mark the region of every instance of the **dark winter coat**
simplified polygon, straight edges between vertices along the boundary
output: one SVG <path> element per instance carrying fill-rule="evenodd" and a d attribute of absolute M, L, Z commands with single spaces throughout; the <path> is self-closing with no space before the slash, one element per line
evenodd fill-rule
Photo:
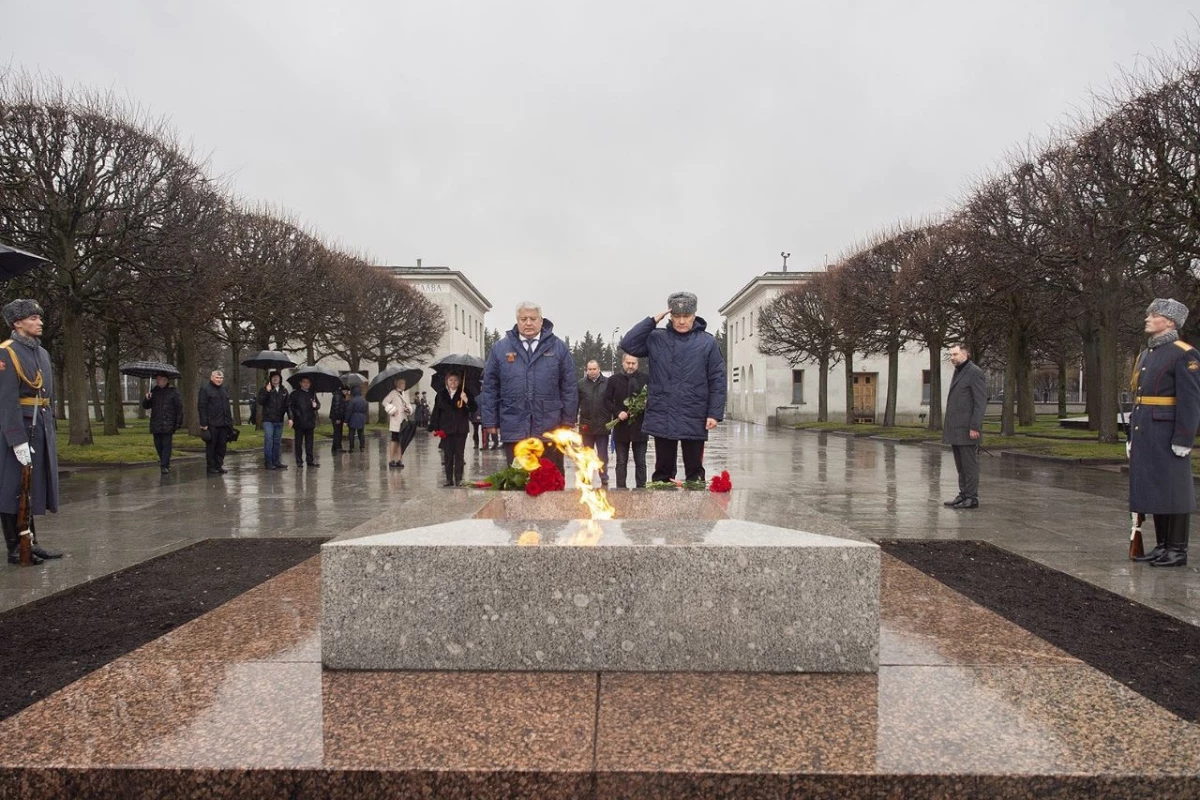
<path fill-rule="evenodd" d="M 198 395 L 198 417 L 201 427 L 233 427 L 233 420 L 228 393 L 224 385 L 217 386 L 210 381 L 201 386 Z"/>
<path fill-rule="evenodd" d="M 341 392 L 335 392 L 332 397 L 329 416 L 331 422 L 345 421 L 347 417 L 347 408 L 348 402 Z"/>
<path fill-rule="evenodd" d="M 258 404 L 261 410 L 261 422 L 282 423 L 288 412 L 288 391 L 282 384 L 272 391 L 265 387 L 259 390 L 257 397 Z"/>
<path fill-rule="evenodd" d="M 477 402 L 466 389 L 461 389 L 453 400 L 444 387 L 436 393 L 430 424 L 430 430 L 441 430 L 449 436 L 458 435 L 464 435 L 470 432 L 470 418 L 477 408 Z M 458 403 L 459 394 L 463 399 L 461 408 Z"/>
<path fill-rule="evenodd" d="M 22 468 L 11 449 L 18 444 L 29 443 L 32 449 L 31 511 L 35 516 L 57 511 L 58 495 L 58 465 L 54 415 L 52 405 L 34 406 L 21 406 L 18 398 L 39 396 L 53 401 L 53 373 L 48 352 L 42 347 L 13 340 L 9 345 L 27 378 L 36 383 L 38 372 L 41 371 L 42 387 L 39 393 L 20 380 L 14 364 L 7 351 L 0 349 L 0 432 L 3 436 L 3 452 L 0 456 L 0 513 L 17 514 Z"/>
<path fill-rule="evenodd" d="M 706 321 L 697 316 L 691 330 L 684 334 L 677 333 L 669 322 L 665 328 L 658 328 L 653 317 L 647 317 L 633 326 L 621 340 L 620 346 L 623 351 L 639 358 L 650 356 L 649 392 L 642 428 L 648 435 L 679 440 L 707 440 L 706 418 L 722 421 L 726 402 L 726 369 L 715 338 L 706 332 Z"/>
<path fill-rule="evenodd" d="M 359 393 L 357 389 L 353 389 L 351 397 L 346 405 L 346 420 L 349 428 L 357 430 L 365 428 L 368 420 L 369 408 L 367 400 Z"/>
<path fill-rule="evenodd" d="M 156 385 L 150 389 L 150 398 L 142 401 L 143 408 L 150 410 L 150 431 L 155 434 L 166 434 L 176 432 L 183 424 L 183 404 L 181 396 L 177 389 L 171 386 L 160 387 Z"/>
<path fill-rule="evenodd" d="M 295 429 L 302 430 L 310 430 L 316 428 L 320 403 L 314 392 L 295 389 L 288 394 L 288 412 Z"/>
<path fill-rule="evenodd" d="M 601 375 L 595 382 L 586 376 L 578 382 L 577 387 L 579 402 L 579 419 L 580 433 L 586 435 L 606 435 L 608 431 L 604 425 L 613 418 L 605 403 L 605 394 L 607 379 Z"/>
<path fill-rule="evenodd" d="M 538 346 L 532 356 L 526 351 L 515 325 L 503 338 L 493 344 L 485 367 L 479 405 L 482 423 L 485 428 L 499 428 L 502 442 L 515 442 L 542 434 L 560 427 L 575 426 L 578 409 L 578 397 L 573 359 L 564 342 L 553 334 L 553 323 L 544 319 Z"/>
<path fill-rule="evenodd" d="M 1200 356 L 1195 348 L 1178 340 L 1145 350 L 1139 356 L 1131 384 L 1135 395 L 1129 425 L 1130 458 L 1129 481 L 1129 507 L 1131 511 L 1148 514 L 1175 514 L 1190 513 L 1196 510 L 1195 490 L 1191 469 L 1191 458 L 1173 455 L 1172 445 L 1192 448 L 1200 419 Z M 1175 398 L 1175 405 L 1153 404 L 1141 401 L 1142 397 Z"/>
<path fill-rule="evenodd" d="M 943 424 L 942 442 L 946 444 L 962 446 L 982 443 L 982 427 L 987 399 L 985 374 L 973 361 L 968 360 L 956 368 L 947 393 Z M 972 439 L 969 434 L 971 430 L 980 431 L 980 438 Z"/>
<path fill-rule="evenodd" d="M 605 400 L 608 411 L 615 418 L 622 411 L 627 411 L 624 401 L 640 392 L 647 382 L 645 374 L 637 372 L 630 376 L 622 372 L 609 377 L 606 385 Z M 616 442 L 638 442 L 647 441 L 648 437 L 642 430 L 642 415 L 617 423 L 612 432 Z"/>

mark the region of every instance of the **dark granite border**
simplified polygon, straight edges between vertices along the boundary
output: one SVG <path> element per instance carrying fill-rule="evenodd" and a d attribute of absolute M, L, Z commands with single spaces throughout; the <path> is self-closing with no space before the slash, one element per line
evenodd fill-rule
<path fill-rule="evenodd" d="M 877 540 L 884 551 L 1117 680 L 1152 701 L 1190 722 L 1200 722 L 1200 628 L 1101 588 L 982 541 Z"/>
<path fill-rule="evenodd" d="M 6 718 L 76 680 L 317 554 L 325 538 L 267 538 L 259 539 L 209 539 L 157 557 L 0 614 L 0 675 L 0 719 Z M 6 566 L 9 571 L 41 568 Z"/>

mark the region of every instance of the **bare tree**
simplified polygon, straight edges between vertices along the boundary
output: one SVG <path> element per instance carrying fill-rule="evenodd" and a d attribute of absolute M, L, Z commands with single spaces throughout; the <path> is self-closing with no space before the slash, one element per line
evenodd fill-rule
<path fill-rule="evenodd" d="M 834 326 L 830 279 L 826 273 L 816 275 L 806 283 L 781 293 L 763 306 L 758 318 L 759 352 L 765 355 L 783 357 L 794 367 L 805 362 L 816 362 L 818 376 L 818 421 L 828 421 L 828 380 L 830 369 L 842 358 L 839 351 L 840 339 Z"/>

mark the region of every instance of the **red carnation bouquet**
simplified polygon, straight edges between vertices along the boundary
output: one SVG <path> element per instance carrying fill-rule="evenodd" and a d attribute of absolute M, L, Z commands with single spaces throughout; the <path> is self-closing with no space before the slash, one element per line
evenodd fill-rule
<path fill-rule="evenodd" d="M 539 468 L 531 472 L 525 485 L 525 492 L 531 496 L 537 496 L 546 491 L 560 491 L 565 489 L 565 478 L 554 463 L 543 457 L 539 462 Z"/>
<path fill-rule="evenodd" d="M 732 485 L 728 471 L 722 471 L 719 475 L 712 477 L 708 491 L 716 493 L 726 493 L 731 491 Z"/>
<path fill-rule="evenodd" d="M 443 430 L 439 429 L 431 432 L 433 436 L 440 439 L 444 439 L 446 437 L 446 433 Z"/>

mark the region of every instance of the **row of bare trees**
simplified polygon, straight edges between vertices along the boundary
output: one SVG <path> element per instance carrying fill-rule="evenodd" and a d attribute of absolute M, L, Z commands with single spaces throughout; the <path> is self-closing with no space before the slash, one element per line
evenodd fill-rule
<path fill-rule="evenodd" d="M 855 353 L 889 356 L 889 387 L 896 387 L 899 349 L 914 344 L 929 351 L 931 383 L 930 428 L 942 427 L 940 360 L 950 342 L 967 342 L 979 362 L 1004 373 L 1002 431 L 1034 421 L 1034 368 L 1054 364 L 1059 371 L 1060 409 L 1065 409 L 1066 372 L 1072 365 L 1083 364 L 1089 420 L 1100 441 L 1117 441 L 1118 403 L 1134 354 L 1145 344 L 1141 333 L 1145 307 L 1154 296 L 1173 296 L 1194 309 L 1183 338 L 1200 331 L 1200 51 L 1189 45 L 1136 76 L 1128 76 L 1119 95 L 1099 100 L 1092 120 L 1010 156 L 1002 168 L 980 181 L 959 206 L 937 221 L 897 226 L 850 250 L 834 267 L 771 301 L 759 316 L 760 351 L 818 365 L 821 375 L 819 415 L 827 420 L 826 372 L 841 360 L 849 377 Z M 895 423 L 894 388 L 887 398 L 884 424 Z M 852 421 L 852 392 L 847 388 L 847 421 Z"/>
<path fill-rule="evenodd" d="M 300 223 L 267 206 L 251 207 L 238 203 L 165 123 L 109 96 L 67 88 L 52 79 L 0 71 L 0 239 L 49 258 L 51 265 L 7 284 L 7 297 L 34 297 L 46 308 L 45 341 L 54 361 L 61 414 L 69 417 L 71 444 L 92 443 L 89 400 L 99 406 L 97 373 L 104 375 L 104 433 L 113 434 L 122 422 L 119 363 L 134 358 L 165 358 L 180 367 L 184 398 L 195 398 L 201 376 L 222 365 L 231 377 L 231 396 L 239 397 L 237 363 L 252 349 L 288 349 L 310 365 L 329 355 L 345 360 L 352 370 L 430 356 L 446 326 L 439 307 L 359 254 L 330 245 Z M 192 402 L 185 402 L 189 430 L 199 432 Z"/>

